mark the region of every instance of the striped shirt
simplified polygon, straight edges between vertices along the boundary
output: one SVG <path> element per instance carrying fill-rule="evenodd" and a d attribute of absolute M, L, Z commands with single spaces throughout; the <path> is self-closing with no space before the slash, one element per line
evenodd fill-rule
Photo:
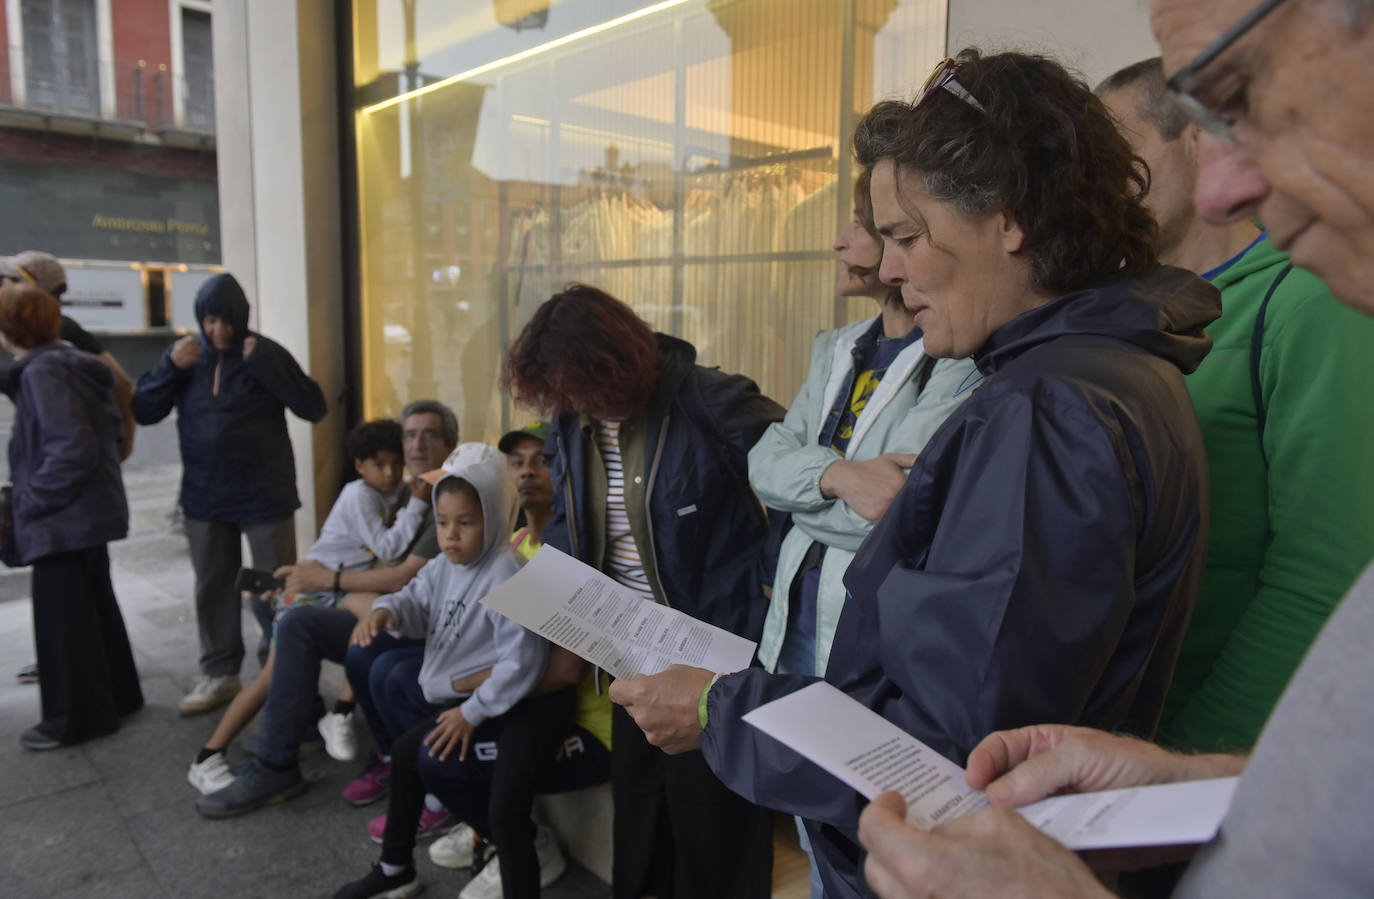
<path fill-rule="evenodd" d="M 607 487 L 606 551 L 605 572 L 618 582 L 650 600 L 655 599 L 645 571 L 640 552 L 631 529 L 625 499 L 625 479 L 620 446 L 620 429 L 622 422 L 618 420 L 596 420 L 596 439 L 606 469 Z"/>

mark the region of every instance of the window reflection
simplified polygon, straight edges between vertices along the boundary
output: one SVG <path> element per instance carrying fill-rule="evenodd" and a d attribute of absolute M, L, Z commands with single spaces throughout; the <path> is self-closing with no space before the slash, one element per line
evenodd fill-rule
<path fill-rule="evenodd" d="M 532 2 L 452 4 L 435 0 L 358 0 L 354 6 L 365 416 L 393 414 L 409 399 L 434 395 L 458 409 L 465 435 L 493 441 L 513 418 L 496 386 L 501 352 L 539 303 L 569 279 L 594 283 L 629 303 L 653 326 L 696 343 L 702 362 L 749 374 L 772 396 L 790 400 L 806 373 L 808 344 L 815 332 L 871 314 L 871 304 L 836 300 L 831 240 L 850 207 L 847 135 L 857 117 L 880 96 L 907 94 L 944 50 L 944 0 L 856 0 L 850 18 L 834 0 L 552 0 L 541 26 Z"/>

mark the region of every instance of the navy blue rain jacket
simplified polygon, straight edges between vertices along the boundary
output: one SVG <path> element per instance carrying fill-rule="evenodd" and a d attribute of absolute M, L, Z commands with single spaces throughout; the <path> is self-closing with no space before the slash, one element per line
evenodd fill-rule
<path fill-rule="evenodd" d="M 249 303 L 234 277 L 223 273 L 206 281 L 198 292 L 194 305 L 197 322 L 212 314 L 232 324 L 234 342 L 228 350 L 217 351 L 202 330 L 199 362 L 184 371 L 172 364 L 170 346 L 155 368 L 140 377 L 133 400 L 134 416 L 141 425 L 155 424 L 177 408 L 183 474 L 180 502 L 188 519 L 249 524 L 284 520 L 300 506 L 296 488 L 295 462 L 284 415 L 285 408 L 311 423 L 320 421 L 328 411 L 322 391 L 281 345 L 248 329 Z M 242 354 L 243 341 L 252 335 L 257 345 L 246 360 Z"/>
<path fill-rule="evenodd" d="M 1061 297 L 1000 327 L 974 358 L 986 382 L 931 438 L 886 515 L 861 546 L 844 579 L 849 593 L 824 678 L 960 765 L 989 731 L 1045 722 L 1073 723 L 1149 736 L 1155 727 L 1201 578 L 1209 516 L 1206 452 L 1182 374 L 1193 371 L 1212 346 L 1203 328 L 1221 314 L 1219 293 L 1205 281 L 1178 268 L 1160 268 L 1143 277 L 1121 278 Z M 806 817 L 829 897 L 862 896 L 856 821 L 864 801 L 851 789 L 739 719 L 743 713 L 816 680 L 753 670 L 721 679 L 710 693 L 702 751 L 725 784 L 755 802 Z"/>
<path fill-rule="evenodd" d="M 0 389 L 15 402 L 15 417 L 9 448 L 16 544 L 19 557 L 26 564 L 47 555 L 106 544 L 127 535 L 128 509 L 120 468 L 120 444 L 125 431 L 113 394 L 113 377 L 103 362 L 89 354 L 55 342 L 31 349 L 24 357 L 0 370 Z"/>
<path fill-rule="evenodd" d="M 644 478 L 658 581 L 670 606 L 753 641 L 760 637 L 766 606 L 762 557 L 769 526 L 762 507 L 747 484 L 747 453 L 771 422 L 781 420 L 785 409 L 761 393 L 751 379 L 695 365 L 696 350 L 686 342 L 659 333 L 661 372 L 645 423 L 645 470 L 624 470 L 627 480 L 638 474 Z M 588 448 L 595 435 L 583 433 L 578 413 L 559 415 L 546 446 L 554 489 L 553 519 L 543 532 L 543 541 L 599 569 L 603 560 L 590 558 L 593 533 L 586 500 Z"/>

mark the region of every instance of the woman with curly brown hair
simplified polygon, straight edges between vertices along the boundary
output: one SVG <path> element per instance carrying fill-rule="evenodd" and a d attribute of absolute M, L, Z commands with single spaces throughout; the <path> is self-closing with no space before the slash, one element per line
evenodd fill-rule
<path fill-rule="evenodd" d="M 0 369 L 0 390 L 15 403 L 15 418 L 9 446 L 10 475 L 13 482 L 13 524 L 18 560 L 32 567 L 32 608 L 40 679 L 42 722 L 21 734 L 21 745 L 32 751 L 50 750 L 114 732 L 122 717 L 143 706 L 143 699 L 132 652 L 110 579 L 107 543 L 127 535 L 128 510 L 120 469 L 120 446 L 124 432 L 109 369 L 98 359 L 60 341 L 61 315 L 58 300 L 34 285 L 19 283 L 0 288 L 0 344 L 17 359 Z"/>
<path fill-rule="evenodd" d="M 748 452 L 769 424 L 782 418 L 784 409 L 760 393 L 751 379 L 696 365 L 694 348 L 682 340 L 654 332 L 624 304 L 596 288 L 574 283 L 542 305 L 510 348 L 504 378 L 519 403 L 550 412 L 555 417 L 547 446 L 554 490 L 553 519 L 543 532 L 543 541 L 598 568 L 647 600 L 661 602 L 753 641 L 759 639 L 765 610 L 762 553 L 769 526 L 746 478 Z M 613 710 L 611 775 L 615 810 L 613 884 L 616 899 L 653 895 L 665 899 L 744 899 L 770 895 L 771 816 L 724 787 L 696 752 L 670 757 L 651 746 L 623 710 Z"/>
<path fill-rule="evenodd" d="M 941 65 L 912 103 L 881 102 L 860 123 L 853 143 L 860 163 L 871 170 L 875 219 L 886 248 L 880 276 L 899 287 L 932 356 L 973 358 L 985 381 L 927 442 L 905 485 L 855 557 L 844 578 L 849 592 L 824 678 L 959 764 L 989 731 L 1043 721 L 1077 723 L 1147 735 L 1154 729 L 1200 579 L 1208 521 L 1206 453 L 1183 379 L 1211 349 L 1203 328 L 1220 314 L 1219 295 L 1206 281 L 1156 262 L 1156 226 L 1142 203 L 1147 178 L 1101 101 L 1060 65 L 1041 56 L 965 52 Z M 697 744 L 720 779 L 749 799 L 806 817 L 829 897 L 863 896 L 855 831 L 862 799 L 829 776 L 740 720 L 741 714 L 814 680 L 752 671 L 719 677 L 688 667 L 616 687 L 612 699 L 629 702 L 653 740 L 677 748 Z M 694 693 L 703 699 L 704 730 L 686 728 L 669 699 Z"/>

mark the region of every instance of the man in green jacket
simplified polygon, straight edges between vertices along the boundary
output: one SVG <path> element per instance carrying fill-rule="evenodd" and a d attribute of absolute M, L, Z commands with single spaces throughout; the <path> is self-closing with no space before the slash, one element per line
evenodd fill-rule
<path fill-rule="evenodd" d="M 1159 728 L 1158 741 L 1174 748 L 1206 752 L 1249 748 L 1323 623 L 1369 559 L 1374 539 L 1374 422 L 1359 391 L 1374 381 L 1374 322 L 1336 301 L 1318 277 L 1297 268 L 1248 220 L 1213 227 L 1203 220 L 1193 198 L 1199 157 L 1215 142 L 1180 112 L 1165 87 L 1159 58 L 1129 66 L 1104 81 L 1096 91 L 1117 115 L 1125 135 L 1151 169 L 1150 205 L 1161 225 L 1161 261 L 1192 270 L 1216 284 L 1223 294 L 1223 316 L 1207 329 L 1215 348 L 1187 381 L 1200 420 L 1211 469 L 1212 515 L 1206 573 Z"/>

